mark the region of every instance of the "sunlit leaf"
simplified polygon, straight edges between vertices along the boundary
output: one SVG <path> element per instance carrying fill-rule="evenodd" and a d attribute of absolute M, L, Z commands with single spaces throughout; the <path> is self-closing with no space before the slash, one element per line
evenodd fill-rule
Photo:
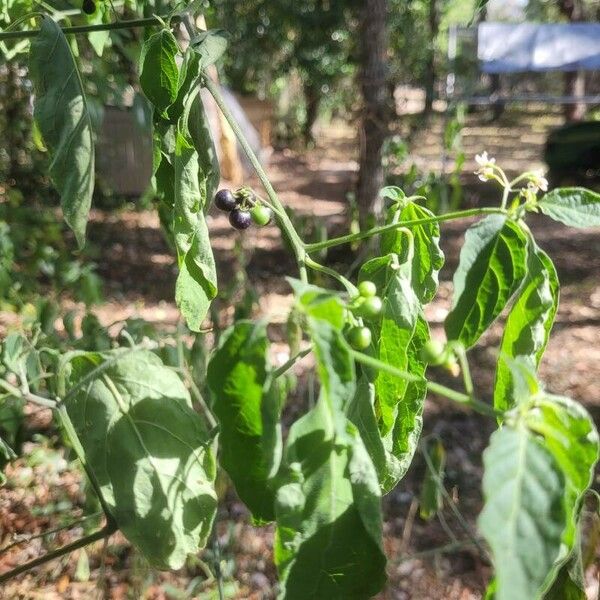
<path fill-rule="evenodd" d="M 281 439 L 278 398 L 271 386 L 268 368 L 268 343 L 265 324 L 240 321 L 222 335 L 218 348 L 208 364 L 207 381 L 212 396 L 212 407 L 219 421 L 220 463 L 232 479 L 238 494 L 258 521 L 270 521 L 274 519 L 275 488 L 273 479 L 279 465 L 281 450 Z"/>
<path fill-rule="evenodd" d="M 379 485 L 375 471 L 356 430 L 348 423 L 347 433 L 331 435 L 327 423 L 331 421 L 330 408 L 321 399 L 317 406 L 292 426 L 286 445 L 284 460 L 288 468 L 287 482 L 279 490 L 277 496 L 277 530 L 275 540 L 275 556 L 282 586 L 281 598 L 288 600 L 320 600 L 324 598 L 339 600 L 369 598 L 381 589 L 385 580 L 385 558 L 381 544 L 381 523 Z"/>
<path fill-rule="evenodd" d="M 76 355 L 71 361 L 70 381 L 65 402 L 68 414 L 84 449 L 86 460 L 98 480 L 104 498 L 119 528 L 155 568 L 177 569 L 183 566 L 188 554 L 195 554 L 205 544 L 211 529 L 216 507 L 216 496 L 213 486 L 215 475 L 215 460 L 210 449 L 211 439 L 200 416 L 193 410 L 188 392 L 175 372 L 164 366 L 155 354 L 145 351 L 131 351 L 122 353 Z M 105 361 L 109 361 L 106 368 L 97 370 Z"/>
<path fill-rule="evenodd" d="M 557 188 L 543 196 L 539 201 L 537 206 L 545 214 L 555 220 L 572 227 L 585 227 L 600 226 L 600 194 L 584 188 L 575 187 L 571 188 Z"/>
<path fill-rule="evenodd" d="M 527 239 L 523 230 L 516 224 L 499 215 L 491 215 L 478 223 L 467 231 L 464 244 L 461 251 L 459 265 L 454 276 L 454 294 L 452 308 L 445 321 L 445 328 L 448 339 L 461 341 L 466 348 L 473 346 L 482 334 L 500 314 L 521 283 L 526 273 L 527 251 Z"/>
<path fill-rule="evenodd" d="M 176 59 L 179 49 L 174 35 L 168 29 L 163 29 L 148 38 L 143 44 L 140 57 L 140 84 L 144 93 L 148 99 L 161 114 L 176 100 L 178 91 L 179 70 L 177 66 Z"/>
<path fill-rule="evenodd" d="M 536 246 L 532 238 L 529 243 L 527 274 L 518 296 L 509 313 L 500 347 L 494 389 L 494 404 L 496 408 L 503 411 L 512 407 L 515 402 L 515 394 L 512 370 L 506 360 L 520 358 L 526 361 L 535 370 L 538 366 L 545 349 L 558 305 L 559 295 L 559 283 L 554 265 L 545 252 Z"/>
<path fill-rule="evenodd" d="M 515 428 L 505 427 L 493 433 L 490 445 L 484 454 L 484 467 L 483 488 L 485 500 L 484 508 L 479 518 L 479 528 L 492 550 L 497 586 L 494 598 L 498 600 L 533 600 L 539 597 L 543 585 L 561 550 L 562 536 L 567 518 L 563 501 L 564 477 L 560 468 L 553 456 L 541 441 L 524 427 Z"/>
<path fill-rule="evenodd" d="M 427 303 L 434 297 L 438 287 L 438 274 L 444 263 L 444 255 L 439 245 L 440 233 L 439 224 L 434 222 L 410 227 L 413 239 L 412 276 L 413 287 L 418 298 L 421 303 Z M 394 231 L 383 234 L 381 240 L 381 250 L 382 254 L 397 253 L 402 261 L 405 257 L 408 249 L 408 239 L 406 233 L 399 231 Z M 391 222 L 395 219 L 400 222 L 426 219 L 434 216 L 431 211 L 413 202 L 409 202 L 400 210 L 395 208 L 391 209 L 386 222 Z"/>
<path fill-rule="evenodd" d="M 49 174 L 61 197 L 61 206 L 65 220 L 74 232 L 79 248 L 84 246 L 86 228 L 94 186 L 94 145 L 92 124 L 77 66 L 69 45 L 60 27 L 47 15 L 41 19 L 40 33 L 32 39 L 30 51 L 30 74 L 35 90 L 34 116 L 51 160 L 49 168 Z"/>

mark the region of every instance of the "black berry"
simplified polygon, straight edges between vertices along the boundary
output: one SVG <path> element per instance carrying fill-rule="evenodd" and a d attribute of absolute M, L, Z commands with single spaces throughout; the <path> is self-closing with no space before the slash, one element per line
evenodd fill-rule
<path fill-rule="evenodd" d="M 83 0 L 82 7 L 82 11 L 86 14 L 90 15 L 94 13 L 96 9 L 96 5 L 94 0 Z"/>
<path fill-rule="evenodd" d="M 252 219 L 250 213 L 247 211 L 235 209 L 230 212 L 229 219 L 231 225 L 235 228 L 241 230 L 246 229 L 252 224 Z"/>
<path fill-rule="evenodd" d="M 214 197 L 214 202 L 217 207 L 222 210 L 227 212 L 231 211 L 235 209 L 237 205 L 236 199 L 231 191 L 227 189 L 222 189 L 217 192 Z"/>

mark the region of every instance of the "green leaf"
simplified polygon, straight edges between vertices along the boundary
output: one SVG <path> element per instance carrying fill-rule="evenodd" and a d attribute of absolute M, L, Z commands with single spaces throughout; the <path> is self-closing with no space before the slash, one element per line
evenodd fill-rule
<path fill-rule="evenodd" d="M 34 116 L 51 159 L 49 170 L 50 176 L 61 197 L 61 206 L 65 220 L 74 233 L 79 247 L 84 247 L 85 233 L 94 187 L 94 148 L 92 124 L 77 66 L 69 45 L 60 27 L 50 17 L 44 16 L 42 20 L 39 34 L 32 39 L 30 51 L 30 74 L 35 90 Z"/>
<path fill-rule="evenodd" d="M 572 188 L 557 188 L 546 194 L 540 199 L 537 205 L 542 212 L 553 219 L 569 226 L 583 228 L 587 227 L 600 226 L 600 194 L 584 188 L 574 187 Z"/>
<path fill-rule="evenodd" d="M 521 283 L 526 273 L 527 253 L 527 237 L 519 226 L 499 215 L 491 215 L 478 223 L 467 231 L 457 270 L 454 276 L 454 296 L 452 309 L 445 319 L 445 328 L 448 340 L 458 340 L 467 348 L 473 346 L 484 332 L 500 314 Z"/>
<path fill-rule="evenodd" d="M 391 453 L 397 460 L 397 468 L 393 479 L 384 486 L 384 491 L 390 491 L 406 473 L 411 464 L 418 445 L 422 430 L 424 402 L 427 394 L 427 384 L 424 376 L 427 366 L 420 358 L 422 348 L 430 338 L 428 323 L 420 313 L 417 320 L 413 336 L 408 347 L 406 372 L 422 377 L 422 381 L 407 383 L 404 395 L 398 404 L 391 439 L 392 443 Z"/>
<path fill-rule="evenodd" d="M 598 460 L 600 446 L 597 431 L 592 418 L 580 404 L 568 398 L 544 393 L 534 399 L 534 408 L 526 413 L 525 420 L 529 428 L 542 436 L 546 447 L 562 470 L 566 481 L 564 493 L 565 497 L 564 501 L 567 518 L 563 541 L 568 549 L 572 548 L 575 538 L 577 521 L 581 500 L 592 481 L 595 466 Z"/>
<path fill-rule="evenodd" d="M 348 423 L 346 432 L 332 437 L 325 424 L 331 419 L 326 401 L 320 400 L 317 406 L 292 426 L 286 446 L 285 461 L 288 467 L 287 483 L 281 486 L 277 495 L 277 529 L 275 539 L 275 558 L 282 586 L 281 598 L 288 600 L 356 600 L 371 597 L 380 591 L 385 581 L 385 558 L 381 543 L 380 493 L 376 474 L 370 459 L 355 428 Z"/>
<path fill-rule="evenodd" d="M 419 513 L 422 519 L 428 521 L 432 519 L 439 511 L 443 505 L 443 498 L 440 487 L 444 476 L 445 464 L 445 451 L 441 440 L 435 440 L 424 449 L 428 457 L 425 475 L 422 486 L 419 503 L 420 508 Z"/>
<path fill-rule="evenodd" d="M 179 275 L 176 284 L 176 302 L 186 320 L 188 327 L 193 331 L 199 331 L 208 311 L 211 300 L 217 295 L 217 280 L 216 269 L 203 209 L 206 199 L 206 179 L 199 180 L 200 169 L 198 153 L 182 134 L 178 132 L 175 159 L 175 195 L 173 232 L 178 255 Z"/>
<path fill-rule="evenodd" d="M 179 71 L 176 61 L 176 56 L 179 51 L 176 39 L 169 30 L 163 29 L 149 37 L 143 44 L 140 57 L 140 84 L 145 95 L 161 114 L 176 100 L 178 91 Z"/>
<path fill-rule="evenodd" d="M 345 321 L 344 306 L 339 297 L 318 287 L 305 285 L 298 282 L 292 281 L 299 311 L 305 315 L 307 328 L 312 343 L 321 385 L 321 392 L 336 419 L 347 413 L 355 391 L 355 368 L 348 344 L 341 331 Z M 345 416 L 340 423 L 345 426 Z"/>
<path fill-rule="evenodd" d="M 154 567 L 162 569 L 177 569 L 183 566 L 188 554 L 197 552 L 205 544 L 211 529 L 217 501 L 213 485 L 215 474 L 215 461 L 209 446 L 211 439 L 202 420 L 192 407 L 188 392 L 175 372 L 164 366 L 156 355 L 147 351 L 127 351 L 120 355 L 116 353 L 75 355 L 71 360 L 70 387 L 65 400 L 66 409 L 84 449 L 86 460 L 99 482 L 103 496 L 120 530 L 142 553 Z M 106 362 L 108 367 L 96 369 Z"/>
<path fill-rule="evenodd" d="M 561 567 L 551 587 L 543 596 L 543 600 L 587 600 L 585 588 L 585 578 L 582 560 L 580 540 L 578 540 L 569 558 Z"/>
<path fill-rule="evenodd" d="M 279 466 L 281 454 L 281 433 L 279 421 L 280 409 L 277 396 L 272 388 L 268 370 L 268 343 L 266 325 L 262 322 L 255 324 L 249 321 L 239 321 L 221 336 L 218 348 L 209 362 L 207 373 L 207 382 L 212 396 L 212 407 L 219 421 L 220 463 L 232 479 L 239 497 L 248 507 L 257 521 L 264 522 L 274 520 L 275 487 L 272 480 Z"/>
<path fill-rule="evenodd" d="M 223 54 L 227 48 L 228 40 L 228 33 L 224 30 L 218 29 L 201 32 L 191 40 L 191 47 L 200 57 L 200 65 L 203 70 L 215 63 Z"/>
<path fill-rule="evenodd" d="M 439 282 L 439 272 L 444 263 L 444 255 L 439 245 L 440 235 L 439 223 L 432 222 L 427 224 L 412 226 L 411 230 L 413 237 L 412 284 L 420 303 L 430 302 L 436 294 Z M 426 219 L 434 216 L 432 212 L 411 201 L 401 210 L 394 206 L 389 212 L 387 222 L 391 223 L 396 220 L 401 222 Z M 393 231 L 382 234 L 381 243 L 381 250 L 382 254 L 397 253 L 403 261 L 408 251 L 408 239 L 406 233 L 399 231 Z"/>
<path fill-rule="evenodd" d="M 213 197 L 217 190 L 221 178 L 219 161 L 212 137 L 209 125 L 200 95 L 198 95 L 192 104 L 189 115 L 189 131 L 191 139 L 198 156 L 201 178 L 205 183 L 205 198 L 203 208 L 205 213 L 208 211 Z"/>
<path fill-rule="evenodd" d="M 359 385 L 350 413 L 360 432 L 377 470 L 383 492 L 386 493 L 393 489 L 409 468 L 418 444 L 422 428 L 422 411 L 427 390 L 425 378 L 422 382 L 408 382 L 383 372 L 374 375 L 365 370 L 365 376 L 375 381 L 375 389 L 367 391 L 366 384 Z M 429 339 L 429 331 L 412 286 L 411 263 L 397 265 L 397 255 L 392 254 L 372 259 L 363 265 L 359 274 L 359 281 L 367 279 L 375 282 L 380 290 L 384 290 L 384 314 L 380 325 L 372 324 L 373 331 L 377 338 L 378 358 L 415 375 L 424 376 L 426 365 L 420 358 L 420 350 Z"/>
<path fill-rule="evenodd" d="M 6 478 L 3 472 L 4 469 L 7 464 L 16 458 L 16 454 L 8 444 L 0 436 L 0 487 L 6 483 Z"/>
<path fill-rule="evenodd" d="M 559 301 L 559 283 L 555 268 L 547 254 L 530 239 L 528 253 L 527 274 L 517 298 L 508 315 L 500 347 L 494 387 L 494 407 L 504 412 L 515 405 L 515 383 L 510 365 L 507 360 L 520 358 L 526 361 L 533 370 L 537 369 L 547 344 Z"/>
<path fill-rule="evenodd" d="M 379 359 L 403 371 L 407 369 L 409 362 L 409 346 L 414 334 L 420 311 L 420 305 L 411 284 L 411 263 L 404 263 L 396 268 L 383 297 L 384 306 L 379 341 Z M 407 390 L 407 381 L 382 371 L 378 375 L 375 381 L 377 408 L 379 419 L 379 429 L 384 437 L 394 427 L 399 405 Z"/>
<path fill-rule="evenodd" d="M 544 444 L 522 425 L 516 429 L 505 427 L 495 432 L 492 436 L 490 445 L 484 453 L 484 469 L 483 486 L 485 505 L 478 522 L 482 534 L 492 549 L 497 585 L 495 600 L 534 600 L 540 597 L 542 587 L 560 552 L 566 517 L 563 501 L 564 478 L 562 470 Z"/>

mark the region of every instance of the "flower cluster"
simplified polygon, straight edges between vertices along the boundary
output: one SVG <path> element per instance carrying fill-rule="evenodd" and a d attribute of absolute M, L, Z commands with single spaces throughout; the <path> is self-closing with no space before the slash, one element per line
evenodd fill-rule
<path fill-rule="evenodd" d="M 489 157 L 487 151 L 483 151 L 482 153 L 475 156 L 475 162 L 479 165 L 479 169 L 475 173 L 481 181 L 488 181 L 494 177 L 495 163 L 495 158 Z"/>

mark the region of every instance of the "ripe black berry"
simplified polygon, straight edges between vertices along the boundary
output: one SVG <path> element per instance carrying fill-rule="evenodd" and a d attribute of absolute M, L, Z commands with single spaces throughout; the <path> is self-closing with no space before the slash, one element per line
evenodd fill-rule
<path fill-rule="evenodd" d="M 85 14 L 90 15 L 94 13 L 96 9 L 96 7 L 95 0 L 83 0 L 82 6 L 82 10 Z"/>
<path fill-rule="evenodd" d="M 231 211 L 235 209 L 237 205 L 236 199 L 230 190 L 226 189 L 222 189 L 217 192 L 214 197 L 214 202 L 217 207 L 222 210 L 227 212 Z"/>
<path fill-rule="evenodd" d="M 252 223 L 252 219 L 250 213 L 247 211 L 235 209 L 230 212 L 229 219 L 231 225 L 235 228 L 241 230 L 247 229 Z"/>

